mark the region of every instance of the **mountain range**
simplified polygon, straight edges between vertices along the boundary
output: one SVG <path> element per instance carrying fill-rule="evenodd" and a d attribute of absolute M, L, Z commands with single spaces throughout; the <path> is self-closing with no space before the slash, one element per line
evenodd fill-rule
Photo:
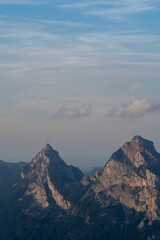
<path fill-rule="evenodd" d="M 93 175 L 85 176 L 81 170 L 76 167 L 66 164 L 59 155 L 59 153 L 48 144 L 32 159 L 30 163 L 8 163 L 0 160 L 0 239 L 3 240 L 101 240 L 143 240 L 160 239 L 160 155 L 156 150 L 152 141 L 147 140 L 140 136 L 134 136 L 131 141 L 124 144 L 110 157 L 103 169 L 99 170 Z"/>

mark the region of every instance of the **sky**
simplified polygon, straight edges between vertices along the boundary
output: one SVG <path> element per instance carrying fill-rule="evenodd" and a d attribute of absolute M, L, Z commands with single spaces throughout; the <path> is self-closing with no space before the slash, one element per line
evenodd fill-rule
<path fill-rule="evenodd" d="M 44 0 L 0 0 L 0 159 L 11 162 L 30 161 L 39 150 L 48 142 L 59 152 L 61 157 L 69 164 L 81 167 L 101 166 L 105 164 L 112 153 L 118 149 L 125 142 L 131 140 L 134 135 L 140 135 L 155 142 L 156 149 L 160 152 L 160 93 L 160 27 L 160 0 L 98 0 Z"/>

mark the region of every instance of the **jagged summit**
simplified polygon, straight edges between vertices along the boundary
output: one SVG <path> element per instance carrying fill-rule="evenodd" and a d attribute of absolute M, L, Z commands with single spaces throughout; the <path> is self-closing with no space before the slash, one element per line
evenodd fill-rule
<path fill-rule="evenodd" d="M 154 145 L 155 144 L 151 141 L 143 138 L 143 137 L 136 135 L 138 136 L 134 136 L 131 141 L 132 146 L 134 146 L 137 150 L 141 151 L 145 151 L 145 149 L 147 149 L 151 151 L 152 152 L 156 152 Z"/>
<path fill-rule="evenodd" d="M 48 142 L 43 149 L 42 147 L 42 152 L 47 156 L 53 156 L 54 155 L 56 157 L 60 158 L 58 151 L 54 150 L 50 144 Z"/>
<path fill-rule="evenodd" d="M 50 145 L 52 144 L 47 143 L 44 148 L 44 150 L 49 150 L 47 151 L 53 150 L 52 146 Z"/>
<path fill-rule="evenodd" d="M 145 149 L 146 149 L 156 152 L 154 145 L 155 144 L 151 141 L 142 137 L 143 136 L 137 135 L 135 136 L 134 136 L 130 142 L 126 142 L 123 146 L 128 145 L 132 146 L 132 148 L 134 148 L 139 151 L 145 151 Z"/>
<path fill-rule="evenodd" d="M 108 164 L 109 166 L 109 162 L 115 160 L 113 161 L 117 161 L 123 163 L 123 165 L 130 165 L 130 166 L 138 168 L 143 165 L 145 167 L 150 168 L 150 166 L 153 170 L 153 165 L 160 173 L 160 155 L 156 150 L 152 141 L 146 139 L 139 135 L 135 135 L 130 142 L 127 142 L 123 144 L 121 148 L 120 148 L 115 152 L 112 155 L 109 161 L 107 162 L 106 166 L 106 168 Z"/>
<path fill-rule="evenodd" d="M 33 169 L 38 169 L 38 173 L 40 174 L 45 168 L 47 172 L 48 171 L 57 175 L 59 172 L 63 172 L 62 175 L 71 175 L 69 174 L 70 170 L 72 173 L 72 170 L 77 172 L 77 176 L 74 177 L 78 179 L 78 180 L 82 178 L 83 174 L 78 168 L 74 167 L 71 165 L 67 165 L 64 160 L 60 157 L 59 152 L 53 149 L 51 145 L 48 142 L 45 147 L 41 149 L 31 161 L 30 166 L 33 167 L 35 168 Z M 66 172 L 67 170 L 67 174 Z"/>
<path fill-rule="evenodd" d="M 42 147 L 42 151 L 47 153 L 48 152 L 58 152 L 52 148 L 51 144 L 47 143 L 43 149 Z"/>
<path fill-rule="evenodd" d="M 133 137 L 131 141 L 131 144 L 137 148 L 138 149 L 143 148 L 145 144 L 146 141 L 149 141 L 145 139 L 141 136 L 139 135 L 137 135 Z"/>
<path fill-rule="evenodd" d="M 70 209 L 71 205 L 70 201 L 67 200 L 68 196 L 79 182 L 83 178 L 83 174 L 78 168 L 68 165 L 63 161 L 59 155 L 58 151 L 54 150 L 48 142 L 45 147 L 40 150 L 32 160 L 30 164 L 29 171 L 25 175 L 25 179 L 27 179 L 28 185 L 24 196 L 33 198 L 33 202 L 32 206 L 39 206 L 43 208 L 47 208 L 51 206 L 56 205 L 63 209 Z"/>
<path fill-rule="evenodd" d="M 31 163 L 31 165 L 36 164 L 42 164 L 42 162 L 44 167 L 44 163 L 45 164 L 47 168 L 50 164 L 54 164 L 54 166 L 61 165 L 65 165 L 65 163 L 61 158 L 59 155 L 58 151 L 54 150 L 50 144 L 48 142 L 36 155 L 32 160 Z"/>
<path fill-rule="evenodd" d="M 152 220 L 159 219 L 160 215 L 160 209 L 157 200 L 159 196 L 160 182 L 160 155 L 155 149 L 152 141 L 147 140 L 140 136 L 134 136 L 131 141 L 126 143 L 114 153 L 112 155 L 105 167 L 103 172 L 99 179 L 101 183 L 104 187 L 104 193 L 108 189 L 113 189 L 110 193 L 113 198 L 117 201 L 122 203 L 130 208 L 134 209 L 138 212 L 144 212 L 148 218 Z"/>
<path fill-rule="evenodd" d="M 156 168 L 160 169 L 159 162 L 160 161 L 156 160 L 160 158 L 160 155 L 156 150 L 152 141 L 142 138 L 144 137 L 138 136 L 134 136 L 130 142 L 127 142 L 114 154 L 113 155 L 118 157 L 119 161 L 121 159 L 125 160 L 130 163 L 133 164 L 134 167 L 139 167 L 143 165 L 153 168 L 153 166 L 158 167 Z"/>
<path fill-rule="evenodd" d="M 125 143 L 111 156 L 104 169 L 91 176 L 83 176 L 83 173 L 77 168 L 67 165 L 61 158 L 56 150 L 48 143 L 36 155 L 26 167 L 24 163 L 14 165 L 18 169 L 13 176 L 13 165 L 3 164 L 5 162 L 0 162 L 0 210 L 1 214 L 0 235 L 0 239 L 5 240 L 9 239 L 18 240 L 24 240 L 31 239 L 40 240 L 44 239 L 49 240 L 55 237 L 55 240 L 62 239 L 66 240 L 71 239 L 97 239 L 120 240 L 124 239 L 139 240 L 151 239 L 160 240 L 160 161 L 160 154 L 155 150 L 153 142 L 138 135 L 132 138 L 131 141 Z M 7 224 L 3 235 L 1 234 L 4 226 L 4 220 Z"/>

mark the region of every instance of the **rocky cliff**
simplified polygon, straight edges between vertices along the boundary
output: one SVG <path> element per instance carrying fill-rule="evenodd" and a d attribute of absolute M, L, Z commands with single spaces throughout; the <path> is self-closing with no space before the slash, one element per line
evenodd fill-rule
<path fill-rule="evenodd" d="M 160 178 L 160 154 L 156 152 L 154 147 L 153 142 L 146 140 L 139 136 L 135 136 L 131 141 L 132 142 L 127 142 L 111 156 L 104 169 L 96 178 L 97 184 L 94 183 L 94 189 L 97 199 L 98 197 L 101 202 L 101 198 L 99 197 L 100 193 L 104 195 L 104 193 L 108 199 L 108 196 L 112 198 L 116 201 L 121 203 L 131 209 L 133 209 L 138 212 L 144 212 L 151 221 L 160 218 L 159 200 Z"/>
<path fill-rule="evenodd" d="M 102 170 L 91 176 L 84 176 L 82 172 L 77 168 L 68 165 L 60 158 L 59 153 L 48 144 L 33 158 L 29 164 L 22 163 L 14 166 L 0 161 L 0 171 L 1 179 L 5 180 L 5 185 L 1 180 L 2 193 L 0 197 L 0 240 L 6 240 L 10 239 L 15 240 L 40 240 L 63 239 L 67 240 L 71 239 L 80 240 L 86 239 L 95 240 L 104 239 L 113 240 L 126 239 L 134 240 L 153 239 L 160 240 L 160 234 L 160 154 L 155 150 L 154 143 L 139 136 L 135 136 L 130 142 L 127 142 L 112 155 Z"/>

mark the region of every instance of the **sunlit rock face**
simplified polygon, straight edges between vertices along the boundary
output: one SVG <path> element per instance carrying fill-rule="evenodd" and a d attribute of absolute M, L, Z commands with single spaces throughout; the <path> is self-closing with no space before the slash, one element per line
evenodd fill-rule
<path fill-rule="evenodd" d="M 150 239 L 160 240 L 160 154 L 155 150 L 154 143 L 139 136 L 135 136 L 131 141 L 124 144 L 110 157 L 104 168 L 98 171 L 93 175 L 85 176 L 78 168 L 68 165 L 60 158 L 59 153 L 48 144 L 28 163 L 10 164 L 0 161 L 0 188 L 1 192 L 0 197 L 0 239 L 5 240 L 11 239 L 14 240 L 50 240 L 54 238 L 56 240 L 62 239 L 67 240 L 71 239 L 82 240 L 86 239 L 99 240 L 129 240 L 152 240 Z"/>
<path fill-rule="evenodd" d="M 160 175 L 160 154 L 156 152 L 156 151 L 152 142 L 144 139 L 140 136 L 135 136 L 130 142 L 126 142 L 123 146 L 114 153 L 113 154 L 107 163 L 103 171 L 96 176 L 96 179 L 90 179 L 94 183 L 93 187 L 97 200 L 104 206 L 109 204 L 109 198 L 126 206 L 130 209 L 134 209 L 136 211 L 145 213 L 148 218 L 152 221 L 153 220 L 159 219 L 160 215 L 159 203 Z M 101 197 L 99 197 L 103 195 L 103 201 Z"/>
<path fill-rule="evenodd" d="M 53 149 L 50 144 L 47 144 L 32 160 L 30 164 L 30 168 L 25 177 L 27 179 L 28 183 L 27 189 L 23 197 L 31 196 L 34 200 L 33 204 L 41 206 L 43 208 L 47 208 L 55 202 L 59 207 L 65 209 L 70 209 L 71 205 L 70 201 L 65 199 L 65 197 L 67 198 L 65 191 L 69 189 L 69 182 L 71 185 L 80 181 L 83 176 L 83 174 L 79 169 L 72 166 L 68 166 L 60 157 L 58 152 Z"/>

